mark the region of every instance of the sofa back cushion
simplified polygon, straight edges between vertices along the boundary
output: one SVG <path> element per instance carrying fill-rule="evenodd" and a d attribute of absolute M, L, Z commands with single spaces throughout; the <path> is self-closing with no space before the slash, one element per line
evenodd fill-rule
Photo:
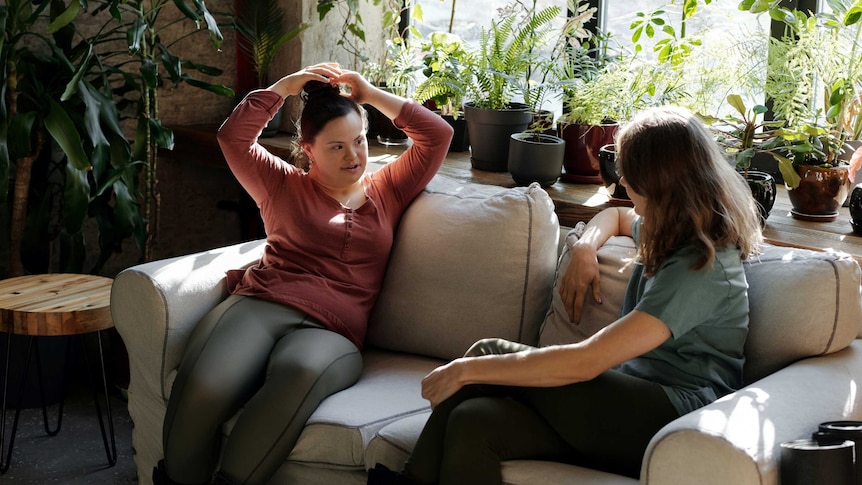
<path fill-rule="evenodd" d="M 446 359 L 458 358 L 477 340 L 488 337 L 499 337 L 534 345 L 538 343 L 538 331 L 550 304 L 556 264 L 559 225 L 550 196 L 536 184 L 530 187 L 508 188 L 459 182 L 438 174 L 404 213 L 397 231 L 382 289 L 370 319 L 366 345 Z"/>
<path fill-rule="evenodd" d="M 862 295 L 860 291 L 860 267 L 853 258 L 843 253 L 823 252 L 767 245 L 762 254 L 744 262 L 749 288 L 750 324 L 745 349 L 745 382 L 751 383 L 776 371 L 801 358 L 832 353 L 847 347 L 859 333 L 862 322 Z M 619 271 L 636 253 L 631 238 L 612 238 L 598 252 L 601 274 L 602 306 L 588 298 L 580 326 L 570 323 L 560 299 L 558 288 L 560 277 L 569 260 L 568 245 L 577 240 L 579 228 L 575 228 L 567 238 L 567 244 L 562 250 L 552 306 L 543 325 L 540 340 L 542 346 L 583 340 L 616 319 L 618 315 L 630 271 Z"/>

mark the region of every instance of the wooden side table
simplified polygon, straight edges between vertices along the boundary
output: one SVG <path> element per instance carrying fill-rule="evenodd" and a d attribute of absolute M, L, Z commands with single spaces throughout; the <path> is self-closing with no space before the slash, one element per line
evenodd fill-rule
<path fill-rule="evenodd" d="M 8 448 L 4 462 L 3 450 L 6 445 L 5 433 L 8 379 L 12 334 L 27 336 L 29 341 L 23 372 L 23 377 L 27 374 L 32 355 L 34 352 L 38 372 L 44 424 L 46 432 L 52 437 L 58 433 L 62 423 L 63 397 L 60 402 L 56 429 L 50 430 L 42 386 L 42 379 L 37 337 L 52 336 L 78 336 L 89 377 L 89 364 L 83 338 L 84 334 L 95 333 L 98 340 L 100 369 L 110 438 L 110 446 L 99 403 L 97 387 L 91 380 L 94 402 L 109 465 L 114 466 L 117 458 L 114 430 L 107 387 L 101 337 L 101 331 L 113 327 L 109 305 L 112 278 L 75 274 L 47 274 L 16 277 L 0 281 L 0 332 L 7 332 L 7 349 L 4 370 L 4 384 L 2 404 L 2 420 L 0 424 L 0 475 L 9 469 L 22 400 L 27 380 L 22 377 L 21 389 L 8 443 Z M 64 382 L 69 368 L 68 362 L 73 339 L 67 342 Z"/>

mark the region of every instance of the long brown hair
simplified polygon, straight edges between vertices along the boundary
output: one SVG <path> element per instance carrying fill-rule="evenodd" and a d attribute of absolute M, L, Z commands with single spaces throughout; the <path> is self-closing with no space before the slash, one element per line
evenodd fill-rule
<path fill-rule="evenodd" d="M 698 270 L 713 264 L 717 247 L 737 246 L 743 257 L 760 252 L 762 236 L 758 209 L 749 189 L 743 179 L 726 159 L 701 120 L 685 108 L 667 106 L 645 110 L 619 131 L 617 143 L 617 168 L 628 186 L 647 201 L 642 213 L 639 253 L 647 275 L 654 275 L 662 263 L 677 250 L 693 244 L 703 256 L 691 269 Z"/>

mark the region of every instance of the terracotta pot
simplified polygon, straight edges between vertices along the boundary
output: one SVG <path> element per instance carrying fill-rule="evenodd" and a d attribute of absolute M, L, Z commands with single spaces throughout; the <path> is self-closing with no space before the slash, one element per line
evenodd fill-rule
<path fill-rule="evenodd" d="M 565 171 L 562 176 L 563 181 L 578 183 L 603 183 L 600 175 L 599 152 L 601 147 L 614 142 L 614 136 L 619 125 L 615 121 L 600 125 L 585 125 L 577 124 L 559 125 L 560 135 L 566 142 L 566 153 L 564 159 Z"/>
<path fill-rule="evenodd" d="M 839 209 L 848 195 L 848 167 L 823 167 L 811 165 L 794 165 L 801 178 L 799 186 L 792 189 L 788 187 L 788 196 L 793 208 L 791 212 L 793 217 L 800 220 L 830 222 L 836 219 Z"/>

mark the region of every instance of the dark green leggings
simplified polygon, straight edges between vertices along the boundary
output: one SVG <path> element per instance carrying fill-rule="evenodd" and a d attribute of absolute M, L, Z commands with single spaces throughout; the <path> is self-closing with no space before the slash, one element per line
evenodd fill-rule
<path fill-rule="evenodd" d="M 462 485 L 501 484 L 501 462 L 514 459 L 532 459 L 571 463 L 634 477 L 639 475 L 642 459 L 648 442 L 661 427 L 676 418 L 678 414 L 663 390 L 658 384 L 610 370 L 590 381 L 565 386 L 548 388 L 477 385 L 466 386 L 434 409 L 403 471 L 406 477 L 419 484 Z M 516 352 L 532 347 L 499 339 L 487 339 L 476 343 L 466 355 L 480 355 Z"/>
<path fill-rule="evenodd" d="M 219 459 L 223 424 L 241 408 L 245 408 L 224 445 L 220 473 L 237 483 L 262 485 L 272 476 L 290 453 L 308 418 L 324 398 L 355 383 L 361 373 L 362 359 L 356 346 L 343 336 L 324 328 L 315 320 L 304 313 L 291 307 L 251 297 L 231 295 L 202 319 L 191 335 L 172 390 L 163 429 L 165 464 L 168 476 L 174 482 L 186 484 L 209 483 Z"/>

